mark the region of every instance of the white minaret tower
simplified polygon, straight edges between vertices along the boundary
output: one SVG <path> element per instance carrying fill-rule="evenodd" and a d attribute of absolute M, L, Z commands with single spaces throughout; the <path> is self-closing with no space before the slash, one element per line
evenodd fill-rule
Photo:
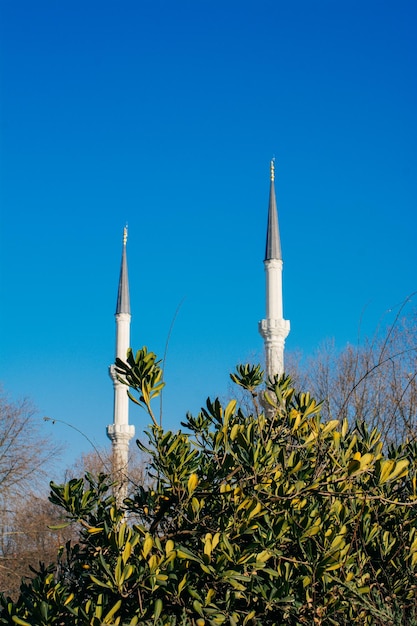
<path fill-rule="evenodd" d="M 119 506 L 127 495 L 127 479 L 129 448 L 129 442 L 135 432 L 134 426 L 128 424 L 129 402 L 126 386 L 117 379 L 114 365 L 110 365 L 109 371 L 114 387 L 114 402 L 113 423 L 107 427 L 107 434 L 112 443 L 113 459 L 113 471 L 116 481 L 115 494 Z M 121 266 L 115 317 L 116 323 L 116 357 L 125 361 L 130 342 L 130 323 L 131 319 L 126 249 L 127 239 L 127 226 L 123 233 L 123 244 Z"/>
<path fill-rule="evenodd" d="M 270 188 L 266 248 L 264 263 L 266 278 L 266 319 L 259 321 L 259 331 L 264 340 L 265 346 L 266 368 L 267 376 L 271 379 L 284 373 L 284 348 L 285 340 L 290 330 L 290 323 L 283 318 L 282 275 L 283 264 L 279 232 L 274 180 L 275 176 L 274 169 L 274 159 L 270 164 Z"/>

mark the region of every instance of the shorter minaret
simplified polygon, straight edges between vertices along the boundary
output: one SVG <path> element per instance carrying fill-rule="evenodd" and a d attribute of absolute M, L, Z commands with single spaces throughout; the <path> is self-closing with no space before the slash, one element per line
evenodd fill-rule
<path fill-rule="evenodd" d="M 259 331 L 264 340 L 265 346 L 266 370 L 268 378 L 272 379 L 276 376 L 281 376 L 284 372 L 284 344 L 290 330 L 290 323 L 283 318 L 282 275 L 283 263 L 282 259 L 275 191 L 275 184 L 274 159 L 270 164 L 270 189 L 266 246 L 264 263 L 266 278 L 266 318 L 259 322 Z"/>
<path fill-rule="evenodd" d="M 110 365 L 109 371 L 114 387 L 114 400 L 113 423 L 107 427 L 107 434 L 112 443 L 113 463 L 113 472 L 115 480 L 115 493 L 117 502 L 119 506 L 127 496 L 127 480 L 129 449 L 129 442 L 135 432 L 134 426 L 128 424 L 129 406 L 129 400 L 126 386 L 118 380 L 114 365 Z M 127 239 L 127 226 L 123 233 L 123 247 L 115 317 L 116 323 L 116 356 L 125 362 L 130 343 L 130 323 L 131 319 L 126 249 Z"/>

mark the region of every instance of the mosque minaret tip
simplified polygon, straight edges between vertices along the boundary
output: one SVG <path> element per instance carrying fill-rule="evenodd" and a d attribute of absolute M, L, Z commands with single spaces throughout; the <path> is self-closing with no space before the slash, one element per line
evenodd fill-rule
<path fill-rule="evenodd" d="M 259 331 L 264 340 L 265 348 L 266 372 L 269 380 L 284 373 L 284 350 L 285 340 L 290 330 L 290 322 L 283 317 L 282 274 L 283 264 L 280 239 L 275 191 L 275 176 L 274 159 L 270 164 L 270 188 L 265 256 L 264 263 L 266 283 L 266 319 L 259 321 Z"/>
<path fill-rule="evenodd" d="M 113 471 L 117 486 L 115 490 L 117 500 L 120 505 L 127 496 L 127 478 L 129 451 L 129 442 L 135 433 L 134 426 L 128 424 L 129 410 L 129 400 L 126 386 L 118 380 L 114 364 L 108 370 L 113 381 L 114 393 L 113 423 L 107 427 L 107 434 L 112 443 L 113 461 Z M 115 317 L 116 325 L 116 356 L 125 362 L 130 343 L 130 326 L 131 318 L 126 248 L 127 242 L 127 226 L 123 232 L 123 247 Z"/>

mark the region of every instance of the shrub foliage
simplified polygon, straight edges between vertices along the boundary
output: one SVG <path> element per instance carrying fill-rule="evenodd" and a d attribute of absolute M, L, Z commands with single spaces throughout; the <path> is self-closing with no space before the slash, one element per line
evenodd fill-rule
<path fill-rule="evenodd" d="M 224 407 L 218 399 L 208 401 L 197 417 L 188 416 L 179 432 L 164 431 L 153 418 L 147 434 L 148 444 L 137 443 L 148 454 L 152 487 L 139 486 L 119 511 L 104 476 L 73 480 L 64 485 L 51 484 L 51 501 L 63 509 L 69 521 L 82 525 L 78 543 L 62 546 L 56 565 L 41 566 L 32 580 L 23 583 L 18 601 L 1 598 L 0 623 L 12 625 L 141 625 L 150 626 L 285 625 L 415 624 L 417 545 L 416 520 L 417 487 L 416 478 L 417 446 L 410 442 L 384 452 L 379 433 L 358 422 L 353 429 L 346 421 L 321 421 L 319 404 L 307 393 L 296 393 L 288 377 L 265 382 L 260 366 L 239 366 L 232 379 L 251 393 L 254 410 L 245 413 L 233 399 Z M 118 362 L 120 376 L 130 384 L 130 392 L 151 414 L 150 403 L 162 387 L 156 356 L 144 349 L 125 364 Z"/>

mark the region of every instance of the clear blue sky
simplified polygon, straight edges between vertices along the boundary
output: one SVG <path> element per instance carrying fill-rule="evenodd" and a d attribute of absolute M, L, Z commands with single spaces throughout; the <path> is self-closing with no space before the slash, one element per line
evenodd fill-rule
<path fill-rule="evenodd" d="M 276 155 L 276 186 L 284 261 L 284 312 L 292 327 L 286 347 L 310 352 L 327 337 L 334 337 L 339 346 L 356 341 L 360 318 L 364 311 L 363 330 L 371 333 L 382 316 L 416 289 L 417 112 L 416 43 L 417 3 L 413 0 L 294 0 L 86 1 L 1 0 L 0 9 L 0 59 L 1 343 L 0 380 L 13 397 L 30 396 L 43 414 L 73 424 L 99 445 L 106 444 L 105 428 L 112 420 L 112 385 L 106 370 L 114 357 L 114 317 L 123 225 L 129 223 L 128 254 L 132 310 L 132 343 L 135 348 L 145 345 L 162 356 L 172 317 L 182 301 L 169 344 L 164 402 L 164 424 L 175 429 L 188 409 L 195 413 L 209 394 L 228 394 L 228 374 L 238 362 L 262 358 L 262 342 L 256 324 L 264 315 L 264 280 L 263 265 L 270 157 Z M 45 426 L 68 445 L 63 464 L 89 448 L 87 442 L 72 429 L 59 424 Z M 131 417 L 139 434 L 145 423 L 145 414 L 132 406 Z"/>

